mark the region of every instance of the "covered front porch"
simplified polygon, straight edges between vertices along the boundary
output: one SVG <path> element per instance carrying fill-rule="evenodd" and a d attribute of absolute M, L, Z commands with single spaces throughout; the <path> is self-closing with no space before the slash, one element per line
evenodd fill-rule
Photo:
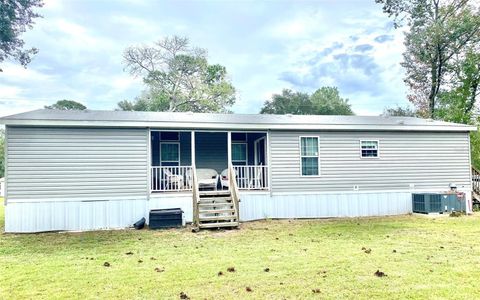
<path fill-rule="evenodd" d="M 265 191 L 269 189 L 268 140 L 268 132 L 210 131 L 190 131 L 158 130 L 151 129 L 150 134 L 150 192 L 155 194 L 169 192 L 188 192 L 194 189 L 193 171 L 195 172 L 197 186 L 200 191 L 214 190 L 221 191 L 230 189 L 228 170 L 230 166 L 234 170 L 236 184 L 239 190 Z"/>

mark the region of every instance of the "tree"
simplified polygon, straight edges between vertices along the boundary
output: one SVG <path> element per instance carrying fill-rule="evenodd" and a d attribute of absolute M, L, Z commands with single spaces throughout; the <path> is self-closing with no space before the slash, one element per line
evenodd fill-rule
<path fill-rule="evenodd" d="M 408 106 L 406 107 L 397 106 L 395 107 L 385 108 L 382 114 L 383 117 L 392 116 L 411 117 L 416 117 L 416 112 L 409 107 Z"/>
<path fill-rule="evenodd" d="M 351 106 L 348 102 L 348 99 L 344 99 L 340 97 L 338 89 L 335 87 L 322 87 L 314 92 L 310 97 L 310 100 L 312 104 L 312 109 L 314 114 L 323 115 L 354 115 L 353 111 L 351 110 Z"/>
<path fill-rule="evenodd" d="M 218 64 L 209 64 L 207 60 L 207 53 L 205 49 L 191 47 L 188 39 L 184 37 L 173 36 L 160 40 L 152 46 L 140 46 L 127 48 L 124 53 L 126 68 L 133 76 L 142 76 L 148 89 L 133 102 L 125 100 L 118 104 L 119 109 L 126 110 L 184 111 L 205 112 L 226 112 L 236 101 L 235 90 L 227 76 L 226 68 Z"/>
<path fill-rule="evenodd" d="M 31 57 L 39 51 L 35 48 L 27 49 L 23 49 L 25 42 L 19 36 L 28 29 L 31 29 L 35 18 L 40 17 L 40 15 L 34 12 L 32 8 L 44 6 L 42 0 L 0 0 L 0 64 L 6 59 L 10 59 L 18 61 L 24 67 L 31 62 Z M 2 72 L 1 67 L 0 72 Z"/>
<path fill-rule="evenodd" d="M 286 89 L 282 90 L 282 94 L 274 94 L 271 100 L 265 102 L 260 112 L 263 114 L 285 114 L 308 115 L 353 115 L 348 99 L 341 98 L 336 87 L 322 87 L 310 95 L 306 93 L 296 92 Z"/>
<path fill-rule="evenodd" d="M 87 109 L 87 107 L 80 103 L 72 100 L 68 100 L 64 99 L 65 100 L 60 100 L 58 101 L 54 104 L 49 106 L 45 106 L 46 109 L 68 110 L 83 110 Z"/>
<path fill-rule="evenodd" d="M 437 110 L 438 117 L 443 120 L 457 123 L 472 124 L 474 120 L 473 116 L 479 112 L 475 105 L 477 97 L 480 93 L 480 52 L 474 52 L 472 51 L 467 53 L 465 58 L 457 67 L 455 71 L 457 75 L 450 91 L 446 91 L 439 94 L 439 106 Z"/>
<path fill-rule="evenodd" d="M 456 80 L 455 65 L 461 65 L 466 58 L 466 53 L 480 42 L 480 14 L 470 5 L 468 0 L 453 0 L 449 1 L 431 0 L 375 0 L 383 5 L 383 11 L 394 18 L 394 23 L 396 27 L 408 25 L 409 29 L 405 35 L 405 42 L 406 50 L 403 55 L 404 59 L 402 65 L 406 71 L 405 81 L 410 90 L 408 97 L 422 116 L 432 118 L 440 118 L 436 112 L 441 95 L 450 90 Z"/>
<path fill-rule="evenodd" d="M 295 92 L 288 89 L 284 89 L 281 94 L 276 94 L 272 95 L 272 99 L 265 102 L 263 107 L 260 112 L 262 114 L 291 114 L 302 115 L 307 114 L 312 111 L 312 108 L 308 93 Z"/>
<path fill-rule="evenodd" d="M 5 150 L 5 134 L 4 129 L 1 129 L 0 127 L 0 178 L 2 178 L 4 177 L 5 167 L 5 159 L 4 155 L 5 153 L 4 148 Z"/>

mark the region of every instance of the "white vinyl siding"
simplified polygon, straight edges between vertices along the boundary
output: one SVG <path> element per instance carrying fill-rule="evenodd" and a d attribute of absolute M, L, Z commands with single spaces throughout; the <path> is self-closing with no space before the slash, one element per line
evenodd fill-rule
<path fill-rule="evenodd" d="M 147 172 L 148 160 L 147 149 L 148 135 L 146 129 L 133 129 L 63 128 L 8 127 L 8 166 L 8 201 L 19 199 L 49 200 L 62 199 L 85 199 L 101 197 L 105 198 L 117 196 L 126 197 L 145 197 L 147 193 Z"/>
<path fill-rule="evenodd" d="M 469 138 L 468 133 L 457 132 L 344 132 L 326 131 L 320 132 L 270 131 L 270 153 L 271 187 L 272 192 L 314 192 L 337 191 L 353 191 L 356 184 L 360 191 L 374 191 L 411 190 L 411 183 L 415 189 L 434 189 L 440 191 L 447 190 L 450 183 L 455 183 L 461 189 L 470 189 Z M 319 145 L 321 176 L 302 176 L 300 165 L 300 136 L 319 136 Z M 381 147 L 381 158 L 372 160 L 362 159 L 359 154 L 359 140 L 379 140 Z"/>

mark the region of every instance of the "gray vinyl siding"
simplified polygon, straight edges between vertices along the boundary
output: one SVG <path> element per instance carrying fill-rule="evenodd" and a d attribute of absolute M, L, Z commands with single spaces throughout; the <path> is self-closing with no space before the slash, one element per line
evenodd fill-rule
<path fill-rule="evenodd" d="M 137 196 L 146 196 L 147 190 L 147 167 L 148 163 L 147 148 L 147 129 L 111 129 L 89 128 L 44 128 L 8 127 L 7 141 L 8 145 L 8 185 L 8 200 L 19 199 L 50 199 L 55 198 L 86 199 L 90 197 Z"/>
<path fill-rule="evenodd" d="M 289 192 L 296 191 L 300 192 L 319 191 L 353 191 L 353 186 L 358 185 L 360 190 L 368 191 L 375 190 L 409 190 L 412 183 L 417 190 L 426 189 L 432 189 L 447 190 L 450 183 L 454 183 L 460 188 L 470 189 L 470 179 L 469 138 L 468 133 L 440 132 L 317 132 L 271 131 L 270 136 L 271 170 L 271 184 L 273 192 Z M 320 177 L 300 177 L 300 160 L 299 139 L 301 135 L 310 136 L 318 136 L 320 140 Z M 361 159 L 360 154 L 360 139 L 379 140 L 380 158 Z"/>

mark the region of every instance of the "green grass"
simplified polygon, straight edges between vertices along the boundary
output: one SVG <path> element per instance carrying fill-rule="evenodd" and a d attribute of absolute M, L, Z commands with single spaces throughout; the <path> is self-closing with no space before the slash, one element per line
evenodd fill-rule
<path fill-rule="evenodd" d="M 285 221 L 262 221 L 243 224 L 240 230 L 220 231 L 205 231 L 195 234 L 188 230 L 140 231 L 129 230 L 76 233 L 13 234 L 0 234 L 0 298 L 80 298 L 163 298 L 178 299 L 181 291 L 193 299 L 267 298 L 272 299 L 297 298 L 391 298 L 461 298 L 466 299 L 480 294 L 480 214 L 475 216 L 455 218 L 446 217 L 433 219 L 413 216 L 361 219 Z M 388 276 L 380 278 L 373 275 L 377 268 Z M 0 205 L 0 224 L 4 224 L 4 208 Z M 362 251 L 362 247 L 371 248 L 370 255 Z M 236 272 L 227 272 L 228 267 L 234 267 Z M 156 272 L 154 268 L 161 268 L 164 272 Z M 312 289 L 319 289 L 320 293 L 313 293 Z M 247 293 L 246 287 L 250 287 L 252 291 Z M 109 261 L 110 267 L 102 266 Z"/>

